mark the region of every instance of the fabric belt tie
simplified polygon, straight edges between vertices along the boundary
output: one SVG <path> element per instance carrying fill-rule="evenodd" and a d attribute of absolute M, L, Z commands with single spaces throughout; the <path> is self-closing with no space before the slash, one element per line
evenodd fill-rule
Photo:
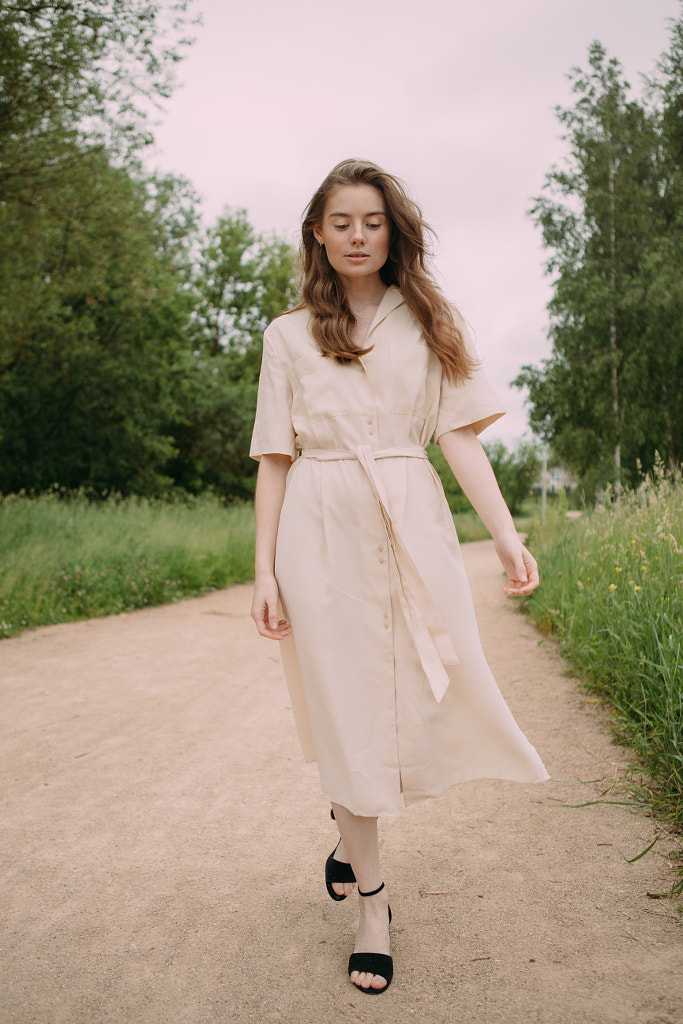
<path fill-rule="evenodd" d="M 450 681 L 444 665 L 458 665 L 459 660 L 452 641 L 442 617 L 391 516 L 387 494 L 376 464 L 377 460 L 391 458 L 428 458 L 425 449 L 419 445 L 388 448 L 374 451 L 367 445 L 359 445 L 352 450 L 306 449 L 301 452 L 301 457 L 318 461 L 357 460 L 365 471 L 378 504 L 397 569 L 399 581 L 398 595 L 404 616 L 437 703 L 442 700 Z"/>

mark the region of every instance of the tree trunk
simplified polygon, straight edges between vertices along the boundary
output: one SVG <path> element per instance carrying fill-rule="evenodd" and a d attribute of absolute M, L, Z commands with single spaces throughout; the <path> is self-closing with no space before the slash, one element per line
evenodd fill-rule
<path fill-rule="evenodd" d="M 616 214 L 615 191 L 615 173 L 614 160 L 611 150 L 612 138 L 608 135 L 608 143 L 610 148 L 609 163 L 609 198 L 610 220 L 610 258 L 609 341 L 612 358 L 611 377 L 612 406 L 615 436 L 614 459 L 614 486 L 615 502 L 619 503 L 621 492 L 621 427 L 619 401 L 618 358 L 616 315 Z"/>

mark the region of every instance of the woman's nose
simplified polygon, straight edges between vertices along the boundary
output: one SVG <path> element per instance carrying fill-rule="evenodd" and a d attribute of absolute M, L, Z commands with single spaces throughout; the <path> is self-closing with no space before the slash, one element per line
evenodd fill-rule
<path fill-rule="evenodd" d="M 362 243 L 364 240 L 363 226 L 362 221 L 357 223 L 353 225 L 352 241 Z"/>

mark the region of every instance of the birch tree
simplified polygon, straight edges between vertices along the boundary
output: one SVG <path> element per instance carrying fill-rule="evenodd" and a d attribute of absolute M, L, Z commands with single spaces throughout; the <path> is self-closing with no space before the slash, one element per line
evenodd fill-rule
<path fill-rule="evenodd" d="M 648 255 L 657 236 L 661 178 L 661 154 L 657 113 L 630 98 L 618 60 L 608 58 L 603 47 L 596 42 L 590 48 L 587 69 L 574 68 L 571 74 L 576 101 L 573 107 L 557 110 L 570 151 L 563 165 L 550 170 L 541 195 L 535 199 L 531 213 L 542 232 L 544 244 L 550 251 L 546 269 L 553 277 L 553 297 L 549 305 L 552 355 L 541 367 L 524 367 L 515 384 L 529 388 L 532 426 L 584 480 L 594 486 L 610 482 L 618 499 L 624 475 L 631 483 L 641 463 L 653 460 L 646 420 L 651 388 L 643 378 L 647 356 L 642 343 L 648 332 L 648 306 L 643 301 Z"/>

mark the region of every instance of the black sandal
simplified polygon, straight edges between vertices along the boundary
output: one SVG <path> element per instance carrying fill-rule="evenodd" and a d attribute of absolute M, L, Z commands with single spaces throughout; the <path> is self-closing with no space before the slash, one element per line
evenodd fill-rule
<path fill-rule="evenodd" d="M 346 894 L 337 894 L 332 887 L 332 883 L 356 883 L 356 878 L 351 864 L 339 861 L 334 858 L 334 854 L 341 842 L 341 837 L 335 849 L 329 856 L 325 864 L 325 882 L 328 893 L 333 900 L 339 902 L 347 898 Z"/>
<path fill-rule="evenodd" d="M 390 955 L 384 954 L 359 952 L 361 953 L 354 953 L 350 956 L 348 969 L 349 977 L 353 972 L 368 973 L 381 976 L 386 979 L 386 985 L 381 988 L 355 986 L 359 991 L 370 994 L 379 994 L 385 991 L 391 983 L 393 976 L 393 960 Z M 358 889 L 359 895 L 365 897 L 376 895 L 384 889 L 384 881 L 378 888 L 370 892 L 365 893 Z M 389 924 L 392 920 L 391 908 L 388 907 Z"/>
<path fill-rule="evenodd" d="M 327 891 L 332 899 L 339 902 L 347 898 L 345 894 L 337 894 L 331 887 L 333 883 L 339 884 L 346 883 L 356 883 L 356 877 L 350 864 L 335 860 L 334 855 L 341 841 L 341 837 L 335 849 L 328 858 L 325 865 L 325 879 Z M 330 816 L 333 821 L 336 821 L 333 809 L 330 809 Z"/>

